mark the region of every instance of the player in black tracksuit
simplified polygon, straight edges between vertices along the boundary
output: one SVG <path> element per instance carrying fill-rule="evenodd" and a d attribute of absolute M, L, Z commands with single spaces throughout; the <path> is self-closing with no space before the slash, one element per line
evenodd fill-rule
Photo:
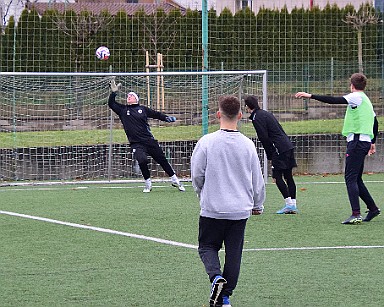
<path fill-rule="evenodd" d="M 271 161 L 272 165 L 272 178 L 274 179 L 279 190 L 285 200 L 285 206 L 280 210 L 276 212 L 279 214 L 293 214 L 298 213 L 296 202 L 296 187 L 292 172 L 293 167 L 297 166 L 294 155 L 294 146 L 273 114 L 264 110 L 260 109 L 257 97 L 253 96 L 249 96 L 245 98 L 246 107 L 251 114 L 250 118 L 256 131 L 258 138 L 262 144 L 267 155 L 267 159 Z"/>
<path fill-rule="evenodd" d="M 139 104 L 139 98 L 137 94 L 133 92 L 128 93 L 127 98 L 127 104 L 121 104 L 116 102 L 116 97 L 120 84 L 117 86 L 113 77 L 110 85 L 112 92 L 109 97 L 108 104 L 111 109 L 118 115 L 123 125 L 127 137 L 133 150 L 135 159 L 137 160 L 146 184 L 145 188 L 142 192 L 151 192 L 152 186 L 150 176 L 150 171 L 148 167 L 148 155 L 152 157 L 164 170 L 171 178 L 173 186 L 177 187 L 181 191 L 185 191 L 185 189 L 177 177 L 173 169 L 167 160 L 163 151 L 151 132 L 148 122 L 148 118 L 158 119 L 159 120 L 168 122 L 172 122 L 176 121 L 176 118 L 154 110 L 145 106 Z"/>

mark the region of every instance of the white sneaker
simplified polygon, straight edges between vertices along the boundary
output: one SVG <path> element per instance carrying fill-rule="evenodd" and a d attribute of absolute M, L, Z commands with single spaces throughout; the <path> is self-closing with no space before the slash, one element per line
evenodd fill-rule
<path fill-rule="evenodd" d="M 152 191 L 150 190 L 153 188 L 149 187 L 150 188 L 145 187 L 143 190 L 144 193 L 148 193 Z"/>
<path fill-rule="evenodd" d="M 151 192 L 152 188 L 151 182 L 149 181 L 148 183 L 146 180 L 145 185 L 145 187 L 143 191 L 144 193 L 148 193 Z"/>
<path fill-rule="evenodd" d="M 178 188 L 179 191 L 184 192 L 185 190 L 184 185 L 183 187 L 182 183 L 176 184 L 178 183 L 172 183 L 172 186 Z"/>

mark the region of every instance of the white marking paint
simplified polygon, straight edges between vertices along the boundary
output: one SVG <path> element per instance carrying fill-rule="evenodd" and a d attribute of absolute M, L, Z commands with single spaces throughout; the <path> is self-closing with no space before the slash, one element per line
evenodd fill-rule
<path fill-rule="evenodd" d="M 159 238 L 136 234 L 119 231 L 114 230 L 110 229 L 84 225 L 52 219 L 41 217 L 0 210 L 0 214 L 12 216 L 46 222 L 61 225 L 83 229 L 90 230 L 117 235 L 155 242 L 163 244 L 187 248 L 197 250 L 198 246 Z M 297 247 L 275 248 L 264 248 L 244 249 L 243 252 L 268 251 L 295 251 L 318 250 L 343 249 L 365 249 L 384 248 L 384 246 L 380 245 L 376 245 L 372 246 L 346 246 L 312 247 Z"/>
<path fill-rule="evenodd" d="M 136 234 L 130 233 L 104 228 L 79 224 L 68 222 L 47 218 L 17 213 L 13 212 L 3 211 L 0 210 L 0 214 L 2 214 L 40 221 L 61 225 L 77 228 L 91 230 L 106 233 L 123 236 L 144 240 L 157 242 L 158 243 L 182 247 L 193 249 L 197 249 L 197 246 L 163 239 Z"/>

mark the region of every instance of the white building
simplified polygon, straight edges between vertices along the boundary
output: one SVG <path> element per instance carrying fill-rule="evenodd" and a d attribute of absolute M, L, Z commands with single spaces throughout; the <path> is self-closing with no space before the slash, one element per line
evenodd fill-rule
<path fill-rule="evenodd" d="M 15 20 L 19 20 L 18 19 L 25 6 L 27 2 L 34 3 L 51 3 L 58 2 L 67 3 L 73 3 L 76 1 L 74 0 L 28 0 L 30 1 L 24 0 L 0 0 L 0 9 L 1 25 L 5 26 L 7 22 L 10 17 L 10 16 L 14 16 Z"/>
<path fill-rule="evenodd" d="M 319 7 L 321 9 L 325 7 L 328 3 L 332 5 L 336 3 L 339 9 L 351 4 L 356 8 L 360 8 L 361 4 L 367 3 L 374 4 L 375 0 L 212 0 L 207 0 L 208 9 L 212 8 L 216 9 L 218 15 L 226 7 L 231 10 L 232 14 L 246 7 L 248 7 L 256 13 L 263 7 L 265 8 L 276 9 L 281 10 L 285 5 L 287 8 L 290 12 L 294 7 L 308 9 L 315 6 Z M 179 4 L 187 8 L 202 10 L 201 9 L 202 0 L 174 0 Z M 383 1 L 381 0 L 376 0 L 377 1 Z"/>

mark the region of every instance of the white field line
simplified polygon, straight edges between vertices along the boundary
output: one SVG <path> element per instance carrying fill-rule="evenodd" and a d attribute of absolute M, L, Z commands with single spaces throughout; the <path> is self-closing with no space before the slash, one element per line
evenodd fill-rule
<path fill-rule="evenodd" d="M 75 187 L 66 187 L 62 188 L 56 187 L 25 187 L 8 189 L 7 191 L 9 192 L 14 191 L 35 191 L 33 190 L 40 191 L 47 191 L 66 190 L 78 190 L 87 189 L 90 187 L 84 186 L 79 186 Z M 135 189 L 144 187 L 144 185 L 142 186 L 123 186 L 97 187 L 100 189 Z M 4 187 L 3 189 L 0 189 L 0 191 L 5 191 Z"/>
<path fill-rule="evenodd" d="M 9 192 L 16 191 L 46 191 L 67 190 L 79 190 L 91 188 L 102 189 L 134 189 L 143 188 L 144 186 L 145 185 L 140 185 L 138 186 L 101 186 L 93 187 L 85 186 L 81 186 L 53 187 L 40 187 L 36 186 L 26 187 L 15 187 L 10 189 L 5 187 L 0 188 L 0 192 L 5 192 L 5 191 Z M 166 188 L 174 189 L 174 187 L 172 188 L 170 183 L 169 185 L 153 185 L 152 187 L 153 189 L 162 188 Z M 185 187 L 189 187 L 191 185 L 188 185 L 184 184 Z"/>
<path fill-rule="evenodd" d="M 56 190 L 61 189 L 53 186 L 67 186 L 66 188 L 71 190 L 78 189 L 85 189 L 89 187 L 83 185 L 98 185 L 97 188 L 106 189 L 133 189 L 140 188 L 144 187 L 142 180 L 115 180 L 113 181 L 79 181 L 57 182 L 24 182 L 0 183 L 0 191 L 29 191 L 31 190 L 42 191 Z M 321 182 L 296 182 L 296 185 L 331 184 L 345 184 L 344 181 L 327 181 Z M 170 183 L 166 182 L 163 180 L 157 180 L 155 179 L 151 181 L 154 183 L 159 183 L 162 185 L 154 185 L 153 188 L 165 188 L 170 186 Z M 133 183 L 141 183 L 137 186 L 113 186 L 113 184 L 131 184 Z M 384 180 L 364 180 L 365 183 L 384 183 Z M 184 184 L 185 187 L 192 187 L 192 185 Z M 183 179 L 182 182 L 189 182 L 190 180 Z M 275 183 L 268 182 L 267 185 L 273 184 Z M 102 184 L 108 184 L 105 186 L 99 186 Z M 9 187 L 14 187 L 16 188 L 9 189 Z M 77 185 L 77 188 L 72 186 Z M 24 187 L 30 187 L 28 188 L 22 188 Z"/>
<path fill-rule="evenodd" d="M 106 233 L 123 236 L 140 239 L 143 240 L 152 241 L 163 244 L 176 246 L 188 248 L 193 249 L 197 249 L 197 246 L 189 244 L 186 244 L 169 240 L 152 237 L 119 231 L 109 229 L 79 224 L 68 222 L 52 219 L 47 218 L 28 215 L 5 211 L 0 210 L 0 214 L 2 214 L 24 218 L 41 221 L 56 224 L 77 228 L 91 230 Z"/>
<path fill-rule="evenodd" d="M 70 185 L 90 185 L 97 184 L 95 185 L 102 184 L 126 184 L 139 183 L 144 184 L 144 179 L 130 179 L 128 180 L 87 180 L 65 181 L 39 181 L 17 182 L 19 181 L 11 182 L 4 182 L 0 183 L 0 187 L 19 186 L 44 186 L 63 185 L 61 186 Z M 171 184 L 171 181 L 162 179 L 152 179 L 152 183 L 167 183 Z M 184 182 L 189 182 L 192 180 L 183 178 L 179 181 Z"/>
<path fill-rule="evenodd" d="M 6 211 L 1 211 L 0 209 L 0 214 L 30 219 L 61 225 L 83 229 L 91 230 L 106 233 L 123 236 L 144 240 L 151 241 L 163 244 L 187 248 L 197 250 L 198 246 L 169 240 L 130 233 L 103 228 L 79 224 L 52 219 L 22 214 Z M 268 251 L 295 251 L 318 250 L 343 249 L 365 249 L 380 248 L 384 248 L 384 246 L 378 245 L 374 246 L 347 246 L 313 247 L 298 247 L 276 248 L 264 248 L 244 249 L 243 252 Z"/>
<path fill-rule="evenodd" d="M 317 246 L 311 247 L 297 247 L 277 248 L 263 248 L 247 249 L 243 249 L 244 252 L 261 251 L 291 251 L 312 250 L 322 250 L 343 249 L 367 249 L 380 248 L 384 248 L 384 246 L 383 246 L 377 245 L 379 246 L 340 246 L 320 247 L 315 247 Z"/>

